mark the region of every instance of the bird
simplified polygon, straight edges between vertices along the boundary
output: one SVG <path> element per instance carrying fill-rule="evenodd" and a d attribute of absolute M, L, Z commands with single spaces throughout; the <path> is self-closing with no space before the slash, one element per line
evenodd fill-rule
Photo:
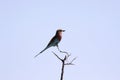
<path fill-rule="evenodd" d="M 58 43 L 61 41 L 62 37 L 62 32 L 65 32 L 65 30 L 59 29 L 57 31 L 56 29 L 56 34 L 54 36 L 49 42 L 47 46 L 40 52 L 36 55 L 34 56 L 36 57 L 42 53 L 47 49 L 51 47 L 52 47 L 56 46 L 60 52 L 59 46 L 58 48 Z"/>

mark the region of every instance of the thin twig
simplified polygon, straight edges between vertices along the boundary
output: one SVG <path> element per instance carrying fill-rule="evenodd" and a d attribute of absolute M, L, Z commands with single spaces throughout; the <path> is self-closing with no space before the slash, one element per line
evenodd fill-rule
<path fill-rule="evenodd" d="M 57 55 L 53 52 L 52 52 L 58 59 L 62 61 L 62 59 Z"/>
<path fill-rule="evenodd" d="M 65 63 L 67 64 L 63 64 L 66 65 L 75 65 L 72 63 Z"/>
<path fill-rule="evenodd" d="M 67 63 L 64 64 L 66 65 L 75 65 L 72 63 L 76 58 L 77 57 L 73 58 L 73 60 L 71 62 Z"/>
<path fill-rule="evenodd" d="M 69 63 L 71 63 L 75 60 L 76 60 L 77 57 L 73 58 L 73 60 Z"/>

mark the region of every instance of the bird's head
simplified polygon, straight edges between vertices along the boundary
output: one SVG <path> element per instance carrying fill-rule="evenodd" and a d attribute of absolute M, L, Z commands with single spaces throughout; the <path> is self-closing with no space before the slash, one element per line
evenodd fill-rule
<path fill-rule="evenodd" d="M 58 28 L 57 32 L 65 32 L 65 30 L 59 29 Z"/>
<path fill-rule="evenodd" d="M 62 35 L 62 32 L 65 32 L 65 30 L 59 29 L 56 31 L 56 34 Z"/>

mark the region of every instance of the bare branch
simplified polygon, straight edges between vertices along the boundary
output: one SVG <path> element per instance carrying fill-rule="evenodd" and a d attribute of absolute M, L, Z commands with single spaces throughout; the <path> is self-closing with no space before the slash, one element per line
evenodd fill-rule
<path fill-rule="evenodd" d="M 77 57 L 73 58 L 74 59 L 70 62 L 64 64 L 66 65 L 75 65 L 72 63 L 76 58 Z"/>
<path fill-rule="evenodd" d="M 73 60 L 69 63 L 71 63 L 75 60 L 76 60 L 77 57 L 73 58 Z"/>
<path fill-rule="evenodd" d="M 53 52 L 52 52 L 59 60 L 63 61 L 60 57 Z"/>
<path fill-rule="evenodd" d="M 52 52 L 58 59 L 62 61 L 62 62 L 61 75 L 60 80 L 63 80 L 64 70 L 64 66 L 67 65 L 75 65 L 72 63 L 76 58 L 76 57 L 71 60 L 70 62 L 66 63 L 66 62 L 71 55 L 72 54 L 68 54 L 67 52 L 60 51 L 61 53 L 65 53 L 68 55 L 65 55 L 63 59 L 58 56 L 58 55 L 53 52 Z"/>
<path fill-rule="evenodd" d="M 67 58 L 67 56 L 65 56 L 63 60 L 65 61 Z"/>
<path fill-rule="evenodd" d="M 67 64 L 63 64 L 66 65 L 76 65 L 72 63 L 65 63 Z"/>

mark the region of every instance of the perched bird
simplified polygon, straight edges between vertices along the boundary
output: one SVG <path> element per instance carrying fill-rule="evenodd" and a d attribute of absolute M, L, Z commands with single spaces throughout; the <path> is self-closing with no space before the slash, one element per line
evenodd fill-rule
<path fill-rule="evenodd" d="M 47 49 L 53 46 L 56 46 L 60 52 L 58 45 L 59 41 L 60 42 L 62 38 L 62 32 L 66 32 L 64 31 L 66 30 L 58 29 L 56 32 L 55 36 L 52 38 L 48 44 L 45 49 L 44 49 L 39 53 L 34 57 L 36 57 Z"/>

